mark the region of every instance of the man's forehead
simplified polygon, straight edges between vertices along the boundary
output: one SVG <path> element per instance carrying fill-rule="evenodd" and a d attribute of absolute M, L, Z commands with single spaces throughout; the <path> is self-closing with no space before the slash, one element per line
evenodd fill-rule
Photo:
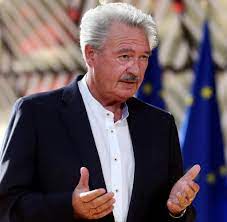
<path fill-rule="evenodd" d="M 133 46 L 144 47 L 144 51 L 150 51 L 150 47 L 147 34 L 146 33 L 142 28 L 138 27 L 133 27 L 123 23 L 113 23 L 110 28 L 108 32 L 105 40 L 104 43 L 114 43 L 114 45 L 119 47 L 120 48 L 130 48 L 130 44 Z"/>
<path fill-rule="evenodd" d="M 131 53 L 129 52 L 134 53 L 137 51 L 131 47 L 121 47 L 115 50 L 117 53 Z M 141 51 L 141 53 L 146 53 L 144 54 L 150 55 L 151 54 L 151 50 L 145 50 Z"/>

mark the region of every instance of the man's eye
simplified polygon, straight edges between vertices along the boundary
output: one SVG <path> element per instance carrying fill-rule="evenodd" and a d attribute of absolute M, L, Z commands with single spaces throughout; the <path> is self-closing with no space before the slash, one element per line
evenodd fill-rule
<path fill-rule="evenodd" d="M 148 61 L 149 57 L 150 56 L 141 56 L 140 59 L 142 61 Z"/>
<path fill-rule="evenodd" d="M 129 55 L 123 55 L 119 56 L 119 59 L 123 61 L 127 61 L 131 58 L 130 57 Z"/>

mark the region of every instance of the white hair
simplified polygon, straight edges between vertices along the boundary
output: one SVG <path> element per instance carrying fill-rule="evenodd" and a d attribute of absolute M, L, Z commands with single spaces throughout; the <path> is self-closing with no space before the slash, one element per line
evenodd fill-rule
<path fill-rule="evenodd" d="M 140 10 L 129 4 L 125 3 L 109 3 L 100 5 L 93 9 L 87 11 L 82 18 L 80 28 L 80 46 L 82 51 L 83 57 L 86 44 L 92 45 L 91 46 L 96 49 L 100 49 L 103 43 L 107 36 L 109 29 L 114 22 L 121 23 L 125 24 L 131 27 L 135 27 L 143 29 L 148 38 L 149 44 L 151 49 L 155 48 L 158 42 L 156 25 L 151 15 L 145 14 Z"/>

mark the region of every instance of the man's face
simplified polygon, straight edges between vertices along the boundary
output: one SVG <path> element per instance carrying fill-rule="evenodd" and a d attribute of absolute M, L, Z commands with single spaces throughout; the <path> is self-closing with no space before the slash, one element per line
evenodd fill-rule
<path fill-rule="evenodd" d="M 124 24 L 114 23 L 111 27 L 101 50 L 94 50 L 87 54 L 90 60 L 90 72 L 87 81 L 89 88 L 93 95 L 97 99 L 105 104 L 109 104 L 109 105 L 120 102 L 125 102 L 129 98 L 133 96 L 139 87 L 143 80 L 145 71 L 148 64 L 148 59 L 150 52 L 150 47 L 144 31 L 138 28 L 130 27 Z"/>

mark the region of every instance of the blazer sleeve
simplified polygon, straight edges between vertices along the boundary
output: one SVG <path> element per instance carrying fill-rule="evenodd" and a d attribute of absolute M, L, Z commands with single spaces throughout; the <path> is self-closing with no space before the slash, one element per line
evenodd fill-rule
<path fill-rule="evenodd" d="M 45 222 L 53 221 L 57 222 L 68 221 L 75 221 L 73 217 L 73 211 L 71 201 L 72 197 L 72 193 L 43 193 L 38 189 L 34 179 L 36 167 L 35 163 L 36 161 L 36 154 L 37 143 L 36 145 L 37 138 L 33 115 L 31 102 L 20 99 L 15 104 L 13 112 L 1 151 L 0 162 L 0 222 Z"/>
<path fill-rule="evenodd" d="M 171 190 L 174 185 L 183 175 L 183 165 L 180 147 L 177 129 L 174 119 L 174 118 L 171 114 L 171 125 L 170 144 L 170 149 L 169 154 L 170 152 L 169 171 L 169 183 L 170 185 L 169 190 Z M 193 206 L 192 205 L 188 207 L 187 208 L 186 213 L 180 218 L 176 219 L 172 218 L 169 214 L 169 218 L 168 221 L 175 222 L 191 222 L 195 221 L 195 210 Z"/>

